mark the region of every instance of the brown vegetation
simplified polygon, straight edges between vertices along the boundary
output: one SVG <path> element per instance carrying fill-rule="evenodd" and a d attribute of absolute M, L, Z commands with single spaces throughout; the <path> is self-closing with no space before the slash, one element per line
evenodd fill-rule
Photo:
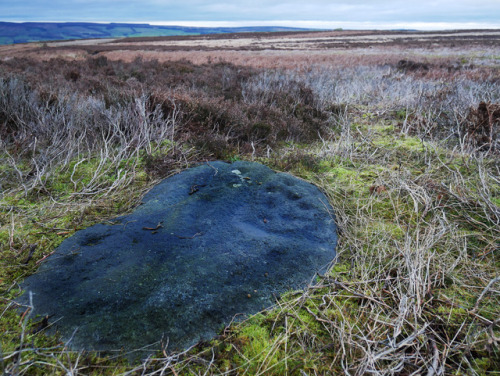
<path fill-rule="evenodd" d="M 21 45 L 0 46 L 0 60 L 15 57 L 30 57 L 36 60 L 47 60 L 58 57 L 70 60 L 79 60 L 102 55 L 112 60 L 121 60 L 130 62 L 136 59 L 165 61 L 188 60 L 196 64 L 202 64 L 214 62 L 227 62 L 237 65 L 266 68 L 285 68 L 289 69 L 306 68 L 312 65 L 319 65 L 331 67 L 382 64 L 396 64 L 401 60 L 412 60 L 424 64 L 446 65 L 446 69 L 457 69 L 455 62 L 463 57 L 465 51 L 482 65 L 482 56 L 500 54 L 500 33 L 496 30 L 464 30 L 452 32 L 333 31 L 311 32 L 259 33 L 226 34 L 178 37 L 132 38 L 98 41 L 69 41 L 49 43 L 44 45 L 34 43 Z"/>
<path fill-rule="evenodd" d="M 467 119 L 466 127 L 466 131 L 468 142 L 480 150 L 485 150 L 498 149 L 500 146 L 499 137 L 500 139 L 500 104 L 496 104 L 481 102 L 476 109 L 471 109 Z"/>
<path fill-rule="evenodd" d="M 8 46 L 0 49 L 0 312 L 0 370 L 13 374 L 222 374 L 231 375 L 374 374 L 481 375 L 497 371 L 500 365 L 498 259 L 500 215 L 499 155 L 500 77 L 495 34 L 464 50 L 465 36 L 441 32 L 445 42 L 426 32 L 426 40 L 398 45 L 394 42 L 306 50 L 205 50 L 175 46 L 108 43 L 97 46 Z M 73 352 L 43 331 L 52 326 L 51 318 L 29 324 L 29 309 L 20 320 L 15 301 L 17 282 L 47 258 L 63 238 L 78 229 L 126 212 L 140 201 L 141 194 L 160 179 L 192 164 L 211 159 L 257 159 L 276 169 L 294 173 L 320 186 L 330 199 L 341 234 L 335 267 L 304 291 L 293 292 L 279 299 L 276 307 L 246 321 L 225 327 L 218 338 L 178 353 L 167 348 L 136 367 L 100 354 Z M 315 39 L 333 37 L 385 37 L 385 32 L 314 33 Z M 144 43 L 174 41 L 178 39 L 148 40 Z M 311 38 L 306 34 L 294 34 L 295 39 Z M 210 37 L 221 42 L 230 36 Z M 177 41 L 202 41 L 193 37 Z"/>

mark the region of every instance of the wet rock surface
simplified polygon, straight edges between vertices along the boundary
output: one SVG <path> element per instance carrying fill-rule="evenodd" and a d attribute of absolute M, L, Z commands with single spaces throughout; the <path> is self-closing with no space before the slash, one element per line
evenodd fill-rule
<path fill-rule="evenodd" d="M 185 171 L 165 180 L 155 187 L 144 197 L 143 202 L 133 213 L 80 231 L 64 241 L 39 269 L 37 273 L 27 278 L 22 284 L 23 290 L 32 292 L 35 315 L 53 315 L 51 319 L 71 348 L 92 350 L 133 349 L 163 340 L 169 342 L 169 348 L 179 349 L 212 337 L 238 313 L 250 314 L 272 305 L 276 296 L 290 289 L 305 287 L 317 272 L 324 272 L 335 256 L 336 228 L 327 199 L 315 186 L 287 174 L 277 173 L 258 163 L 244 162 L 212 162 Z M 30 294 L 26 293 L 19 299 L 26 303 Z"/>

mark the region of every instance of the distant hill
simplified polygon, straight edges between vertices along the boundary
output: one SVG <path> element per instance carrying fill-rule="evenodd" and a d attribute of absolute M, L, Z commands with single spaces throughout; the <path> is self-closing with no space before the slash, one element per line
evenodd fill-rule
<path fill-rule="evenodd" d="M 199 27 L 169 26 L 157 26 L 146 24 L 134 24 L 112 23 L 108 24 L 90 23 L 57 23 L 35 22 L 20 23 L 0 22 L 0 44 L 6 44 L 73 39 L 104 38 L 129 37 L 172 36 L 189 35 L 213 34 L 224 33 L 257 32 L 292 31 L 308 30 L 306 29 L 268 26 L 262 27 L 236 27 L 232 28 L 224 27 L 209 27 L 211 28 Z"/>

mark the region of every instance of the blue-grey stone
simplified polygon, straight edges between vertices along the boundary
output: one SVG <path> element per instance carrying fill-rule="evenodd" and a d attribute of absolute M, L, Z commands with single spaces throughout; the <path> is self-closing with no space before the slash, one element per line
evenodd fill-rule
<path fill-rule="evenodd" d="M 305 287 L 318 272 L 324 272 L 334 258 L 337 235 L 331 207 L 327 199 L 317 187 L 285 173 L 277 173 L 258 163 L 240 161 L 235 163 L 213 162 L 186 170 L 161 182 L 150 191 L 133 213 L 80 231 L 64 241 L 35 274 L 26 278 L 22 285 L 23 289 L 32 292 L 35 314 L 52 315 L 51 320 L 72 348 L 93 350 L 134 349 L 160 341 L 169 342 L 169 348 L 180 349 L 214 336 L 238 314 L 252 314 L 272 305 L 276 296 L 289 290 Z M 19 300 L 27 302 L 26 292 Z"/>

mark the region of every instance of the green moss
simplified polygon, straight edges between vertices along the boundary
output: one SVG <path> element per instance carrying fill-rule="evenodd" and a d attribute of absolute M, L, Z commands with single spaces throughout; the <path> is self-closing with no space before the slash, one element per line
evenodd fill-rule
<path fill-rule="evenodd" d="M 408 114 L 406 109 L 401 109 L 395 112 L 395 118 L 399 120 L 405 120 L 407 118 Z"/>
<path fill-rule="evenodd" d="M 449 323 L 458 324 L 462 322 L 464 318 L 467 314 L 467 310 L 463 308 L 459 307 L 457 307 L 439 306 L 437 311 L 441 316 L 446 317 Z"/>
<path fill-rule="evenodd" d="M 241 365 L 246 369 L 249 374 L 257 374 L 260 372 L 271 375 L 281 375 L 286 373 L 285 365 L 283 361 L 283 356 L 279 339 L 275 340 L 271 338 L 268 331 L 264 328 L 257 325 L 249 325 L 244 327 L 239 336 L 242 344 L 241 349 L 241 354 L 237 355 L 233 362 Z"/>
<path fill-rule="evenodd" d="M 351 267 L 349 264 L 337 262 L 333 267 L 330 272 L 332 276 L 337 276 L 341 275 L 345 273 L 348 273 L 351 268 Z"/>
<path fill-rule="evenodd" d="M 422 141 L 419 137 L 401 134 L 397 126 L 408 116 L 406 108 L 379 116 L 379 109 L 361 105 L 349 112 L 352 142 L 339 144 L 340 136 L 336 130 L 320 144 L 281 142 L 266 159 L 265 152 L 257 150 L 258 160 L 278 170 L 290 172 L 319 186 L 329 196 L 341 228 L 338 250 L 339 260 L 324 278 L 315 278 L 320 287 L 282 294 L 277 307 L 224 330 L 218 339 L 201 344 L 172 364 L 172 370 L 181 375 L 218 374 L 321 374 L 360 373 L 357 365 L 366 363 L 367 347 L 373 353 L 385 350 L 404 309 L 412 314 L 403 318 L 397 340 L 410 337 L 415 331 L 415 324 L 430 323 L 429 330 L 415 343 L 409 343 L 403 351 L 408 356 L 418 350 L 417 365 L 406 366 L 401 372 L 412 373 L 420 367 L 425 370 L 432 360 L 432 349 L 427 348 L 429 333 L 435 333 L 440 357 L 446 351 L 449 374 L 489 374 L 499 369 L 498 350 L 492 346 L 484 319 L 492 321 L 498 317 L 499 296 L 493 289 L 484 296 L 475 314 L 471 313 L 484 286 L 499 273 L 500 263 L 494 250 L 498 240 L 498 228 L 487 217 L 480 176 L 485 171 L 495 177 L 498 158 L 484 155 L 479 163 L 474 156 L 454 150 L 448 142 Z M 149 182 L 144 161 L 149 157 L 160 158 L 175 146 L 169 139 L 150 145 L 153 152 L 149 155 L 144 151 L 138 159 L 123 160 L 115 166 L 105 163 L 100 166 L 108 171 L 97 180 L 99 187 L 110 187 L 118 178 L 120 169 L 134 177 L 131 185 L 109 195 L 96 195 L 90 200 L 76 194 L 90 183 L 101 159 L 72 160 L 66 167 L 50 171 L 44 189 L 27 195 L 22 189 L 4 194 L 0 203 L 0 328 L 3 353 L 8 355 L 18 347 L 21 330 L 19 312 L 8 303 L 20 293 L 14 283 L 35 270 L 37 262 L 76 230 L 127 211 Z M 27 333 L 26 342 L 40 349 L 23 353 L 24 374 L 64 374 L 60 364 L 75 364 L 78 354 L 63 350 L 56 335 Z M 121 360 L 101 358 L 97 353 L 83 353 L 79 359 L 80 374 L 121 374 L 133 368 Z M 17 183 L 16 171 L 6 163 L 0 163 L 0 174 L 8 180 L 2 187 L 15 188 Z M 500 186 L 491 179 L 486 179 L 490 202 L 500 207 Z M 249 160 L 254 156 L 241 154 L 236 147 L 215 154 L 235 160 Z M 265 136 L 272 123 L 252 120 L 254 135 Z M 160 359 L 145 365 L 146 374 L 164 365 Z M 36 244 L 36 250 L 28 264 L 23 264 L 31 244 Z M 28 159 L 18 165 L 25 174 L 33 167 Z M 376 362 L 377 372 L 384 374 L 386 363 Z M 219 150 L 219 144 L 213 143 L 214 151 Z M 331 280 L 343 282 L 344 288 Z"/>
<path fill-rule="evenodd" d="M 368 196 L 369 190 L 370 186 L 375 182 L 386 169 L 385 167 L 376 165 L 368 167 L 360 164 L 358 165 L 352 165 L 352 163 L 345 164 L 341 162 L 337 164 L 332 163 L 330 168 L 324 170 L 322 176 L 328 179 L 332 184 L 344 187 L 348 189 L 352 189 L 356 197 L 363 195 Z"/>
<path fill-rule="evenodd" d="M 393 222 L 388 221 L 391 219 L 389 212 L 390 207 L 389 205 L 383 209 L 386 209 L 380 211 L 382 218 L 384 212 L 387 216 L 386 221 L 375 221 L 370 223 L 370 230 L 373 231 L 374 235 L 378 233 L 382 233 L 389 237 L 394 239 L 401 240 L 405 233 L 404 229 L 399 225 Z"/>
<path fill-rule="evenodd" d="M 476 358 L 471 361 L 474 371 L 476 371 L 478 375 L 484 376 L 489 375 L 491 375 L 493 371 L 494 372 L 498 371 L 499 370 L 492 367 L 495 367 L 494 362 L 491 358 L 487 357 L 483 357 L 481 358 Z"/>
<path fill-rule="evenodd" d="M 374 145 L 376 146 L 394 149 L 401 151 L 416 152 L 420 152 L 424 151 L 424 144 L 422 140 L 418 138 L 409 136 L 401 136 L 397 138 L 393 137 L 382 137 L 378 138 L 373 141 Z"/>

